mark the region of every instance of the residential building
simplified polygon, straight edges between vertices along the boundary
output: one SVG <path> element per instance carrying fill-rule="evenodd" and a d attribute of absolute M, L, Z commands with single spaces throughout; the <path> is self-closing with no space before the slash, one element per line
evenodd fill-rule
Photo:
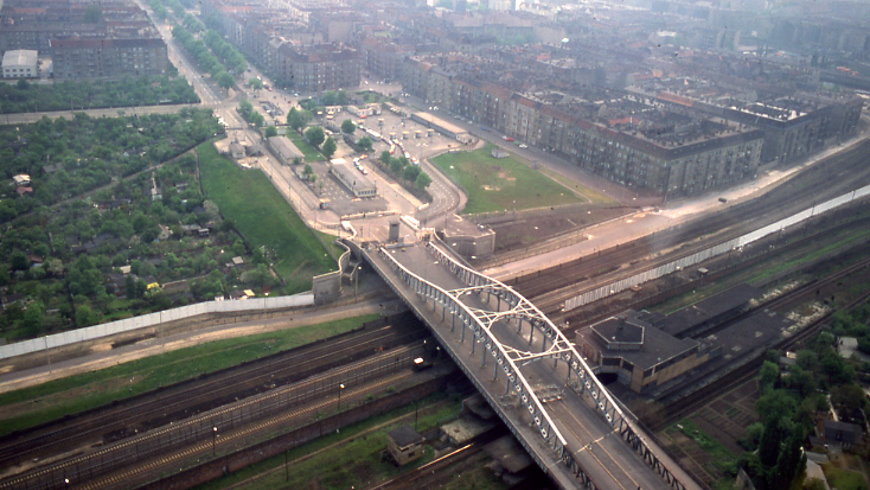
<path fill-rule="evenodd" d="M 115 79 L 127 76 L 158 75 L 167 73 L 170 65 L 167 54 L 167 47 L 162 39 L 71 39 L 51 40 L 51 46 L 53 57 L 53 71 L 56 79 L 71 79 L 92 78 Z"/>

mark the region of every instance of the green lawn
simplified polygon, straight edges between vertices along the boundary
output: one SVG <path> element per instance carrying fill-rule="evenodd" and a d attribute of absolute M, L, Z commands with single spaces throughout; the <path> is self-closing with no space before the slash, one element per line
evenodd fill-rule
<path fill-rule="evenodd" d="M 230 161 L 218 155 L 211 142 L 198 146 L 204 191 L 206 195 L 217 204 L 223 217 L 232 221 L 252 249 L 266 250 L 267 256 L 274 261 L 274 268 L 286 283 L 285 293 L 293 293 L 310 289 L 312 276 L 337 268 L 328 248 L 317 234 L 309 229 L 261 171 L 240 168 Z"/>
<path fill-rule="evenodd" d="M 730 480 L 736 475 L 738 466 L 738 457 L 721 444 L 719 441 L 709 435 L 698 427 L 694 422 L 686 417 L 673 425 L 667 430 L 678 430 L 690 438 L 705 452 L 712 458 L 713 468 L 709 468 L 712 473 L 716 473 L 722 478 Z"/>
<path fill-rule="evenodd" d="M 863 476 L 858 472 L 837 468 L 827 463 L 823 468 L 826 477 L 831 488 L 835 488 L 839 490 L 867 490 L 868 486 Z"/>
<path fill-rule="evenodd" d="M 352 330 L 365 322 L 374 320 L 378 315 L 363 316 L 285 330 L 211 342 L 125 363 L 108 368 L 72 376 L 15 391 L 0 394 L 0 435 L 60 418 L 66 415 L 80 412 L 192 378 L 202 374 L 212 372 Z M 22 403 L 30 404 L 25 415 L 13 414 L 9 406 Z"/>
<path fill-rule="evenodd" d="M 468 202 L 463 212 L 469 214 L 507 210 L 519 210 L 575 203 L 588 201 L 570 189 L 554 181 L 522 163 L 513 156 L 500 159 L 493 158 L 490 154 L 492 146 L 488 144 L 484 148 L 469 152 L 456 152 L 442 154 L 432 160 L 435 165 L 465 191 L 468 197 Z"/>
<path fill-rule="evenodd" d="M 303 153 L 305 162 L 311 162 L 324 161 L 325 159 L 323 155 L 315 148 L 308 143 L 302 135 L 291 129 L 288 129 L 287 136 L 302 153 Z"/>

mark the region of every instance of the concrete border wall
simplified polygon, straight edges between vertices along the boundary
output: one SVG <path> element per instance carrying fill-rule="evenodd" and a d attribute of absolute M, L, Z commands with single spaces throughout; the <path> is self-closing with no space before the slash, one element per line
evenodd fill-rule
<path fill-rule="evenodd" d="M 314 304 L 314 294 L 307 292 L 291 296 L 267 297 L 241 300 L 211 301 L 189 305 L 112 322 L 77 329 L 0 346 L 0 359 L 4 359 L 99 338 L 127 332 L 138 329 L 156 326 L 165 323 L 213 313 L 225 313 L 309 306 Z"/>
<path fill-rule="evenodd" d="M 689 268 L 713 257 L 727 253 L 806 220 L 842 206 L 863 199 L 870 194 L 870 184 L 863 187 L 816 205 L 773 223 L 733 239 L 677 260 L 618 281 L 580 294 L 565 301 L 563 311 L 569 311 L 652 280 L 660 278 L 675 272 Z"/>

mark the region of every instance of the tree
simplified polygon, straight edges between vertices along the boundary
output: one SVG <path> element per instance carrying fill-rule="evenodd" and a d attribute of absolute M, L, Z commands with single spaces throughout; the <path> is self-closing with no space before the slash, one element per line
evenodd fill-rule
<path fill-rule="evenodd" d="M 370 153 L 373 148 L 373 144 L 372 139 L 367 136 L 365 136 L 360 138 L 357 142 L 357 146 L 363 151 Z"/>
<path fill-rule="evenodd" d="M 755 422 L 744 429 L 744 434 L 738 442 L 741 446 L 750 451 L 754 451 L 758 446 L 760 440 L 764 430 L 764 425 L 760 422 Z"/>
<path fill-rule="evenodd" d="M 216 82 L 221 88 L 228 89 L 234 85 L 234 81 L 232 76 L 226 70 L 222 70 L 215 76 Z"/>
<path fill-rule="evenodd" d="M 770 389 L 775 387 L 778 382 L 780 373 L 778 365 L 770 361 L 764 361 L 759 373 L 759 381 L 763 389 Z"/>
<path fill-rule="evenodd" d="M 128 274 L 125 279 L 125 294 L 128 299 L 139 299 L 144 296 L 146 289 L 146 285 L 144 281 L 131 274 Z"/>
<path fill-rule="evenodd" d="M 417 178 L 421 171 L 419 166 L 413 165 L 407 165 L 403 170 L 402 177 L 406 180 L 410 182 L 415 182 L 416 178 Z"/>
<path fill-rule="evenodd" d="M 321 150 L 324 155 L 329 159 L 330 159 L 337 149 L 337 146 L 334 140 L 330 136 L 323 144 Z"/>
<path fill-rule="evenodd" d="M 352 135 L 356 129 L 356 126 L 351 119 L 347 119 L 342 122 L 341 127 L 342 132 L 349 135 Z"/>
<path fill-rule="evenodd" d="M 75 309 L 75 318 L 74 320 L 77 327 L 82 327 L 92 325 L 98 323 L 100 319 L 99 313 L 95 311 L 87 304 L 80 304 Z"/>
<path fill-rule="evenodd" d="M 854 383 L 836 386 L 831 389 L 831 402 L 833 405 L 851 413 L 863 408 L 865 403 L 865 396 L 863 391 L 860 386 Z"/>
<path fill-rule="evenodd" d="M 397 176 L 397 177 L 401 176 L 401 173 L 405 165 L 405 163 L 402 158 L 395 158 L 390 160 L 389 164 L 389 168 L 393 174 Z"/>
<path fill-rule="evenodd" d="M 263 83 L 261 79 L 255 78 L 251 78 L 248 82 L 248 86 L 256 90 L 259 90 L 263 88 Z"/>
<path fill-rule="evenodd" d="M 34 301 L 29 304 L 23 316 L 22 325 L 29 337 L 35 337 L 39 335 L 43 328 L 44 322 L 44 314 L 45 310 L 43 304 L 39 301 Z"/>
<path fill-rule="evenodd" d="M 417 177 L 415 181 L 415 187 L 421 190 L 425 190 L 431 183 L 432 181 L 430 176 L 424 172 L 421 171 Z"/>
<path fill-rule="evenodd" d="M 379 160 L 383 163 L 383 164 L 388 166 L 390 163 L 392 157 L 391 156 L 389 151 L 385 150 L 380 154 Z"/>
<path fill-rule="evenodd" d="M 11 268 L 14 270 L 25 270 L 29 268 L 30 263 L 25 253 L 20 250 L 16 250 L 12 252 L 10 259 Z"/>
<path fill-rule="evenodd" d="M 306 125 L 312 118 L 311 112 L 303 109 L 298 109 L 294 107 L 290 109 L 287 115 L 287 124 L 294 130 L 298 131 Z"/>
<path fill-rule="evenodd" d="M 324 142 L 325 136 L 323 129 L 317 126 L 313 126 L 306 129 L 305 133 L 305 137 L 308 142 L 313 146 L 318 147 Z"/>
<path fill-rule="evenodd" d="M 276 127 L 274 126 L 268 126 L 265 130 L 265 134 L 266 138 L 276 136 L 278 135 L 278 131 Z"/>

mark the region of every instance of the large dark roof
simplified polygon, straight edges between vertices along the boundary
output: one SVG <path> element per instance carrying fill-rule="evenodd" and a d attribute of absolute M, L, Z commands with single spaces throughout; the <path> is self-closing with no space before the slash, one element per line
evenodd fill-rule
<path fill-rule="evenodd" d="M 750 300 L 759 295 L 760 289 L 747 284 L 741 284 L 732 288 L 689 306 L 685 307 L 657 322 L 656 326 L 673 335 L 679 335 L 702 323 L 710 320 L 730 311 L 743 306 Z"/>

